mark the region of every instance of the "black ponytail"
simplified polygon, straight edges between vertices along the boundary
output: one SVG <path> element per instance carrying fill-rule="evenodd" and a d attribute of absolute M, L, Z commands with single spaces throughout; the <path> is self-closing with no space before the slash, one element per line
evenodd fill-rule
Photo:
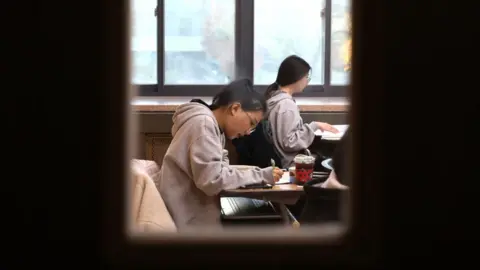
<path fill-rule="evenodd" d="M 265 93 L 265 98 L 268 99 L 269 99 L 274 91 L 279 90 L 279 84 L 276 82 L 272 83 L 274 84 L 269 85 Z"/>
<path fill-rule="evenodd" d="M 209 105 L 204 101 L 200 99 L 193 99 L 189 102 L 194 102 L 199 103 L 205 106 L 210 108 L 211 110 L 211 106 Z"/>
<path fill-rule="evenodd" d="M 229 84 L 213 97 L 212 104 L 208 106 L 211 110 L 215 110 L 222 107 L 226 107 L 236 102 L 240 103 L 241 106 L 244 111 L 259 111 L 266 112 L 266 101 L 263 95 L 256 91 L 253 87 L 253 83 L 248 79 L 240 79 L 234 81 Z"/>
<path fill-rule="evenodd" d="M 286 86 L 295 83 L 300 80 L 311 72 L 311 66 L 305 60 L 300 57 L 295 55 L 291 55 L 284 59 L 280 65 L 277 75 L 276 82 L 270 85 L 265 92 L 265 96 L 267 99 L 271 97 L 272 93 L 277 90 L 279 90 L 280 86 Z"/>

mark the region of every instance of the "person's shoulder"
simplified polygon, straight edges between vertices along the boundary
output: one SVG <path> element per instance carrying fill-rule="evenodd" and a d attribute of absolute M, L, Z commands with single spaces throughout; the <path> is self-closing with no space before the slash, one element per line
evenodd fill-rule
<path fill-rule="evenodd" d="M 293 100 L 295 99 L 290 98 L 286 98 L 281 100 L 280 99 L 279 104 L 292 106 L 297 107 L 297 105 L 295 101 Z"/>
<path fill-rule="evenodd" d="M 220 136 L 220 130 L 218 126 L 218 124 L 214 117 L 215 116 L 207 115 L 198 115 L 193 117 L 190 119 L 194 124 L 195 128 L 196 129 L 191 132 L 198 132 L 197 135 L 199 136 L 208 135 L 206 136 L 211 135 Z"/>
<path fill-rule="evenodd" d="M 296 112 L 298 111 L 298 107 L 294 100 L 292 99 L 284 99 L 278 102 L 278 113 L 282 113 L 290 111 Z"/>

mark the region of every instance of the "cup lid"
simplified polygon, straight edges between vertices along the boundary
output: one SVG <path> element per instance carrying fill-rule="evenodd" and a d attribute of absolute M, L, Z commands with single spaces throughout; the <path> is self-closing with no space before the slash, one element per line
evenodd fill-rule
<path fill-rule="evenodd" d="M 294 162 L 296 163 L 300 163 L 309 164 L 314 163 L 315 159 L 313 156 L 309 156 L 301 154 L 300 154 L 296 156 L 295 155 Z"/>

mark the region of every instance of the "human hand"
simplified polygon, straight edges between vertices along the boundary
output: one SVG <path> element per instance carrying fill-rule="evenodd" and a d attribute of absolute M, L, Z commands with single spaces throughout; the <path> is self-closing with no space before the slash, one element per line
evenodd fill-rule
<path fill-rule="evenodd" d="M 283 170 L 277 167 L 273 167 L 272 171 L 273 173 L 274 182 L 278 182 L 282 177 L 284 172 Z"/>
<path fill-rule="evenodd" d="M 317 125 L 320 130 L 325 131 L 331 132 L 335 134 L 338 133 L 340 133 L 338 132 L 340 131 L 331 125 L 327 123 L 321 122 L 316 122 Z"/>

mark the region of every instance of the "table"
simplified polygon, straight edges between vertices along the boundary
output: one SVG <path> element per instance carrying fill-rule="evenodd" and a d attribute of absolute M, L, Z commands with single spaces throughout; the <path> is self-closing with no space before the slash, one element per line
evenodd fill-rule
<path fill-rule="evenodd" d="M 284 224 L 291 225 L 290 220 L 292 217 L 290 212 L 284 204 L 295 204 L 304 193 L 303 187 L 293 184 L 280 184 L 274 186 L 270 189 L 242 189 L 226 190 L 221 193 L 220 196 L 227 197 L 243 197 L 262 200 L 269 201 L 278 209 L 282 217 Z"/>

